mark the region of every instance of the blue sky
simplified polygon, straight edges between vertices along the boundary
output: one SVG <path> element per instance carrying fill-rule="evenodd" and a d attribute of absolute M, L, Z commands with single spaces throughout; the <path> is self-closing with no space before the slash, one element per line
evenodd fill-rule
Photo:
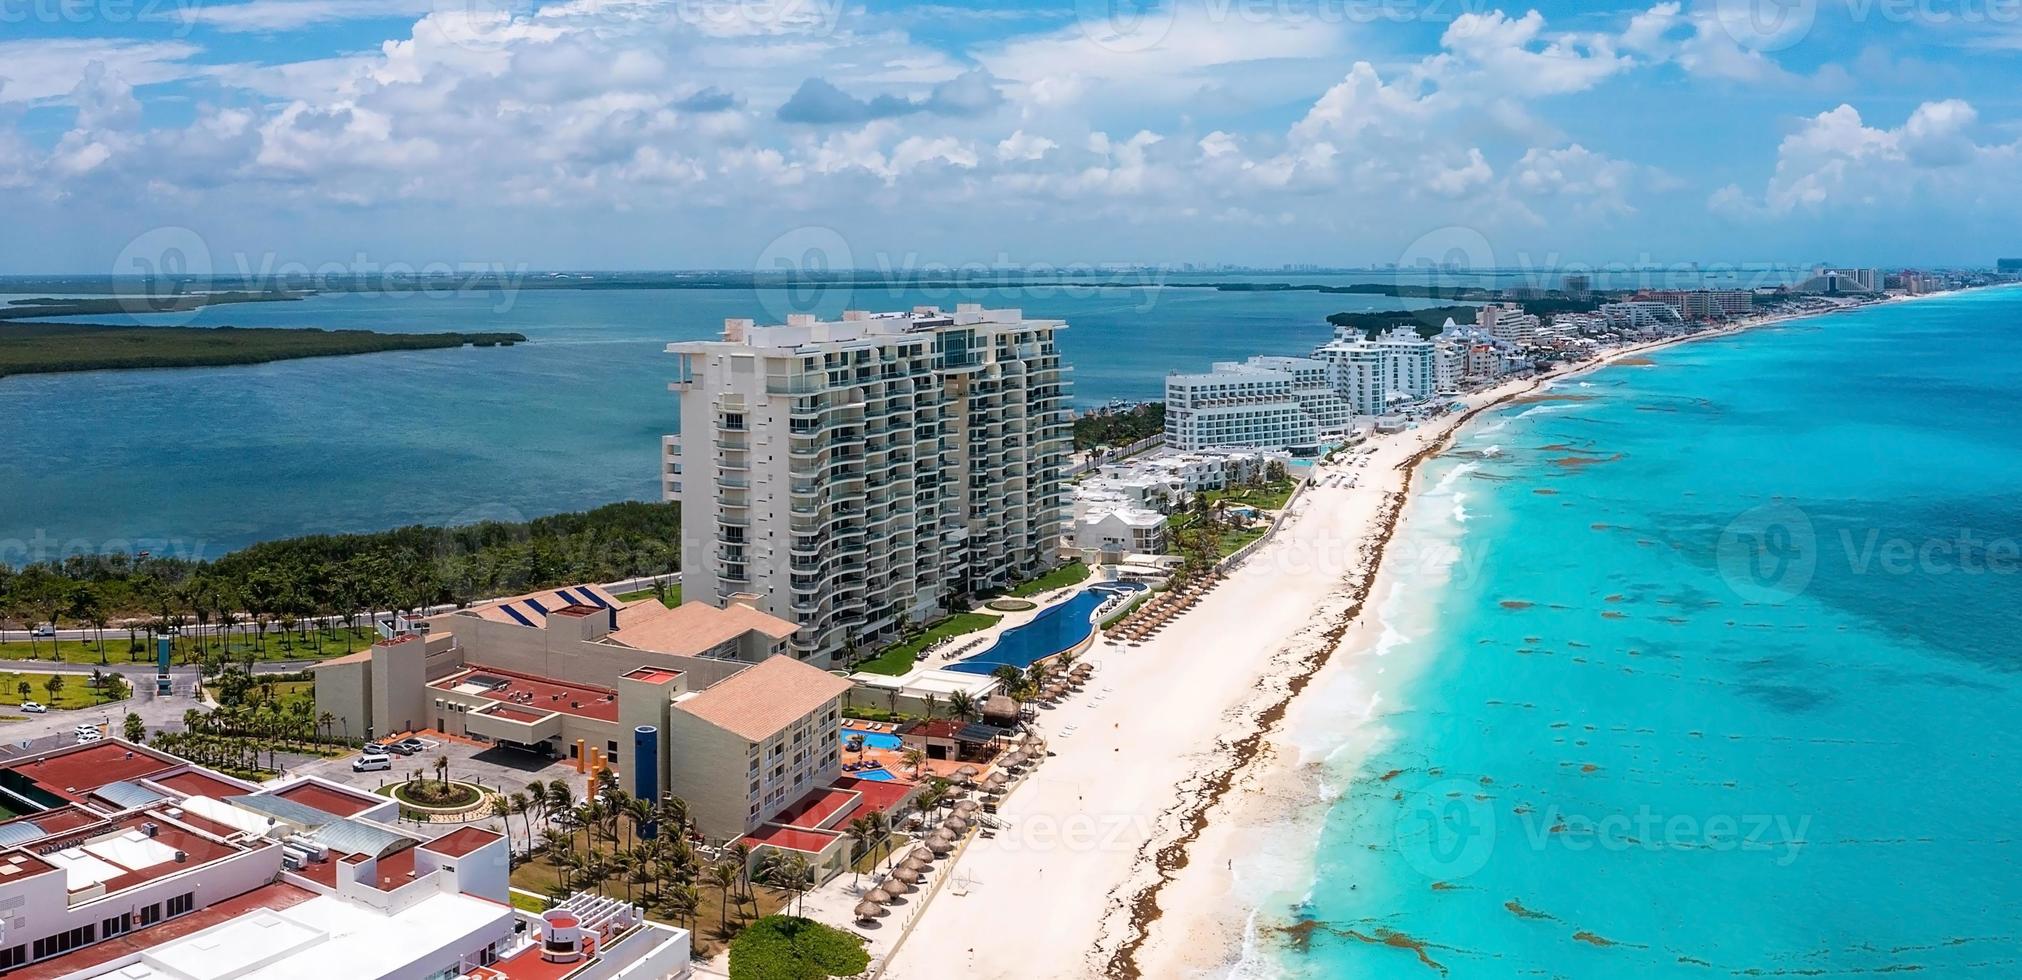
<path fill-rule="evenodd" d="M 2022 0 L 1685 0 L 1610 8 L 1571 3 L 1501 6 L 1482 0 L 1244 0 L 905 3 L 881 0 L 0 0 L 0 272 L 123 272 L 165 242 L 191 242 L 214 269 L 347 267 L 758 268 L 818 245 L 830 263 L 874 267 L 1140 262 L 1407 264 L 1432 255 L 1527 267 L 1606 262 L 1981 264 L 2022 250 Z"/>

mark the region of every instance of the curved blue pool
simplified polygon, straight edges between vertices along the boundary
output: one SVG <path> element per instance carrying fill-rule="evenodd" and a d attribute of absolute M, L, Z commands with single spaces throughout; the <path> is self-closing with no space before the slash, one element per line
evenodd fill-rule
<path fill-rule="evenodd" d="M 1116 594 L 1142 591 L 1147 587 L 1139 583 L 1113 582 L 1090 586 L 1065 602 L 1047 609 L 1028 623 L 1005 631 L 994 644 L 975 656 L 947 666 L 949 670 L 987 675 L 1002 665 L 1009 664 L 1022 670 L 1034 662 L 1077 646 L 1094 632 L 1093 613 L 1105 600 Z"/>

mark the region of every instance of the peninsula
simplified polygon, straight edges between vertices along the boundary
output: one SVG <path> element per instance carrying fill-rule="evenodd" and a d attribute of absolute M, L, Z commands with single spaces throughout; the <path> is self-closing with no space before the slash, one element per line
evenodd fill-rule
<path fill-rule="evenodd" d="M 360 330 L 328 330 L 317 328 L 149 327 L 56 323 L 0 323 L 0 375 L 131 369 L 242 365 L 303 358 L 475 346 L 508 346 L 528 339 L 519 333 L 388 333 Z"/>

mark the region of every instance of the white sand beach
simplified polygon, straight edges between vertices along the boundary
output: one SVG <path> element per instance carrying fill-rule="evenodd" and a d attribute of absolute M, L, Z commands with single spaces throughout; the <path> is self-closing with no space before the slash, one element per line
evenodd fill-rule
<path fill-rule="evenodd" d="M 950 874 L 959 888 L 942 888 L 889 964 L 886 976 L 911 980 L 957 975 L 976 978 L 1165 977 L 1198 975 L 1230 963 L 1240 951 L 1246 912 L 1230 887 L 1232 866 L 1244 857 L 1241 843 L 1311 807 L 1313 790 L 1299 781 L 1297 754 L 1273 752 L 1282 714 L 1299 710 L 1292 686 L 1306 684 L 1329 648 L 1338 650 L 1321 673 L 1333 684 L 1362 667 L 1369 616 L 1356 617 L 1372 585 L 1371 555 L 1388 538 L 1419 456 L 1440 446 L 1478 410 L 1533 392 L 1553 381 L 1685 340 L 1727 335 L 1765 321 L 1619 349 L 1599 359 L 1465 396 L 1466 410 L 1367 442 L 1367 451 L 1323 469 L 1292 505 L 1284 527 L 1196 607 L 1139 647 L 1099 640 L 1084 658 L 1099 668 L 1088 691 L 1041 713 L 1040 724 L 1054 755 L 1006 801 L 1000 816 L 1010 826 L 992 839 L 975 839 Z"/>

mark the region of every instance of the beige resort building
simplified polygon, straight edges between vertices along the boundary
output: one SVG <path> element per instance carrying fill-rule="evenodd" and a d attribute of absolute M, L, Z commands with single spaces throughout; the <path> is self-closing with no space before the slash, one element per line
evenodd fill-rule
<path fill-rule="evenodd" d="M 645 797 L 671 793 L 688 802 L 703 833 L 717 841 L 755 831 L 812 790 L 825 789 L 839 776 L 839 706 L 851 683 L 781 653 L 796 627 L 736 600 L 722 609 L 695 601 L 670 610 L 655 600 L 626 603 L 595 586 L 576 586 L 491 602 L 427 619 L 410 631 L 315 668 L 317 709 L 337 716 L 341 731 L 379 737 L 422 729 L 576 761 L 579 768 L 616 769 L 626 790 Z"/>

